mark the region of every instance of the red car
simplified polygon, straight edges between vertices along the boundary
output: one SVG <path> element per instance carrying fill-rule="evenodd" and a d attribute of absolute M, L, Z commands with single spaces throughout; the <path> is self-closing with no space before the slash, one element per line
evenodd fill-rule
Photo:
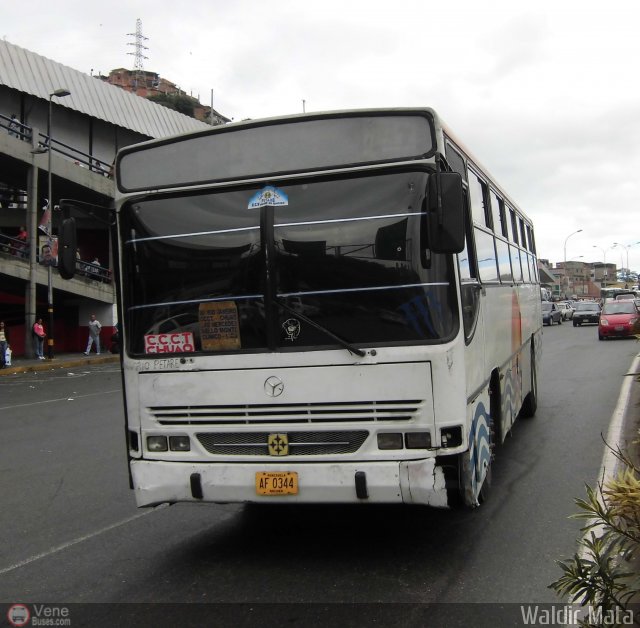
<path fill-rule="evenodd" d="M 600 340 L 615 337 L 628 337 L 636 334 L 640 334 L 640 313 L 633 300 L 620 300 L 618 301 L 610 301 L 604 305 L 600 317 L 598 332 L 598 336 Z"/>

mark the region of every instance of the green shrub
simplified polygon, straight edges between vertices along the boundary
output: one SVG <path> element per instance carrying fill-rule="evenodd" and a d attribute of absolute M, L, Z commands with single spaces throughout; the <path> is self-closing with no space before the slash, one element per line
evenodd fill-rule
<path fill-rule="evenodd" d="M 621 464 L 621 470 L 612 478 L 596 489 L 586 486 L 587 498 L 574 500 L 581 511 L 571 517 L 586 520 L 579 550 L 570 560 L 557 561 L 564 574 L 549 586 L 559 595 L 581 605 L 601 609 L 601 615 L 618 616 L 629 609 L 629 605 L 640 603 L 640 468 L 629 455 L 618 449 L 613 452 Z M 613 625 L 607 622 L 590 623 L 588 618 L 581 623 L 585 626 Z"/>

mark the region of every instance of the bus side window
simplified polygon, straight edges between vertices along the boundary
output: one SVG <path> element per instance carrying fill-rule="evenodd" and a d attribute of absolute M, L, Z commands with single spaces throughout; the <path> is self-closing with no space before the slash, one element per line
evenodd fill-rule
<path fill-rule="evenodd" d="M 497 235 L 501 235 L 506 238 L 509 236 L 504 218 L 504 206 L 502 201 L 492 189 L 489 193 L 494 232 Z"/>
<path fill-rule="evenodd" d="M 509 208 L 512 242 L 519 245 L 518 231 L 518 227 L 516 215 L 513 209 Z"/>
<path fill-rule="evenodd" d="M 469 207 L 469 198 L 466 189 L 463 196 L 465 219 L 465 243 L 463 251 L 458 254 L 460 281 L 477 280 L 478 275 L 477 268 L 477 259 L 475 253 L 475 248 L 473 244 L 473 235 L 472 222 Z"/>
<path fill-rule="evenodd" d="M 460 274 L 460 287 L 463 327 L 466 340 L 470 340 L 474 333 L 478 317 L 481 291 L 481 287 L 478 280 L 477 261 L 473 239 L 472 221 L 469 209 L 468 196 L 466 193 L 464 197 L 465 205 L 465 221 L 466 231 L 465 246 L 462 252 L 458 255 Z"/>
<path fill-rule="evenodd" d="M 531 231 L 531 227 L 527 224 L 527 248 L 532 253 L 534 252 L 533 243 L 533 235 Z"/>
<path fill-rule="evenodd" d="M 451 168 L 454 172 L 458 172 L 465 180 L 466 176 L 465 167 L 463 158 L 457 150 L 447 141 L 445 152 L 446 150 L 446 158 Z"/>
<path fill-rule="evenodd" d="M 522 247 L 522 248 L 526 248 L 527 244 L 526 235 L 525 224 L 522 218 L 518 217 L 519 222 L 520 226 L 520 243 Z"/>
<path fill-rule="evenodd" d="M 469 190 L 473 220 L 477 224 L 486 227 L 491 228 L 491 217 L 487 205 L 487 189 L 486 185 L 473 171 L 469 170 L 468 178 L 469 184 Z"/>

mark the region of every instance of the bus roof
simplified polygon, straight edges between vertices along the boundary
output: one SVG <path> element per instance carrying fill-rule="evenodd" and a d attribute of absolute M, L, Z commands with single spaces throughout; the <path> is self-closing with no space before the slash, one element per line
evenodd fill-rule
<path fill-rule="evenodd" d="M 530 220 L 484 166 L 459 140 L 435 110 L 429 107 L 399 107 L 354 109 L 295 114 L 229 123 L 208 129 L 145 142 L 125 147 L 119 152 L 116 163 L 117 190 L 123 194 L 246 179 L 267 179 L 287 174 L 394 163 L 434 160 L 437 150 L 444 152 L 444 146 L 438 146 L 438 137 L 447 139 L 490 179 L 492 184 L 530 225 Z"/>
<path fill-rule="evenodd" d="M 283 175 L 287 174 L 401 162 L 432 158 L 436 154 L 435 114 L 431 109 L 374 109 L 324 112 L 245 121 L 216 127 L 209 130 L 177 136 L 126 147 L 119 153 L 116 166 L 118 188 L 122 193 Z"/>

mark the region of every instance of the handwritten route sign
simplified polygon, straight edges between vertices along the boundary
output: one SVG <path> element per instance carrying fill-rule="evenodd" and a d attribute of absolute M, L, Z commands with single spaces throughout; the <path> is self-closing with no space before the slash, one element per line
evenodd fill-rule
<path fill-rule="evenodd" d="M 226 301 L 211 303 L 200 303 L 199 308 L 199 318 L 202 349 L 208 351 L 237 349 L 241 348 L 238 311 L 234 301 Z"/>

